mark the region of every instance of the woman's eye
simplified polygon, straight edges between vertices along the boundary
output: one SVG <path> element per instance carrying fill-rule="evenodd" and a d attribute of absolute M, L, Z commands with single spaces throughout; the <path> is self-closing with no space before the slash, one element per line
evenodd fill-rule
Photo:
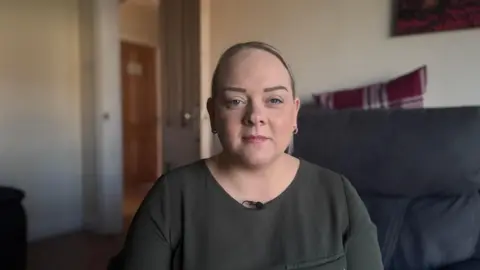
<path fill-rule="evenodd" d="M 268 100 L 270 101 L 269 102 L 273 104 L 280 104 L 284 102 L 280 99 L 276 98 L 272 98 Z"/>
<path fill-rule="evenodd" d="M 231 100 L 230 100 L 226 103 L 230 106 L 233 107 L 238 106 L 244 103 L 242 100 L 237 99 L 233 99 Z"/>

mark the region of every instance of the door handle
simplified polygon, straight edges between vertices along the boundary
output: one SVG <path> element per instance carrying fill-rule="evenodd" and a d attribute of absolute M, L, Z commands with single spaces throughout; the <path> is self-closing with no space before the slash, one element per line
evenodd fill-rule
<path fill-rule="evenodd" d="M 185 127 L 193 122 L 194 120 L 194 124 L 197 119 L 199 115 L 199 109 L 197 108 L 193 108 L 192 111 L 188 112 L 188 111 L 186 112 L 184 111 L 181 116 L 182 122 L 182 126 Z"/>
<path fill-rule="evenodd" d="M 183 112 L 182 119 L 182 127 L 186 127 L 190 122 L 192 118 L 192 114 L 187 112 L 185 112 L 184 114 Z"/>

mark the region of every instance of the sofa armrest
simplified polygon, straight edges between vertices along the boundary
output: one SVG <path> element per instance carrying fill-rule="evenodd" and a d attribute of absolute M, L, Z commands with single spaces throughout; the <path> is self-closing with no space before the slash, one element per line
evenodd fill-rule
<path fill-rule="evenodd" d="M 480 269 L 480 259 L 472 259 L 462 262 L 453 264 L 440 269 L 441 270 L 476 270 Z"/>

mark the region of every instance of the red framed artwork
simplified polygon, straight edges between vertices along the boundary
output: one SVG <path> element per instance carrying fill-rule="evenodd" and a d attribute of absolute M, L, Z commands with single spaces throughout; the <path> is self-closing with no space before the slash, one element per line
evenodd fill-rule
<path fill-rule="evenodd" d="M 480 0 L 396 0 L 394 10 L 393 35 L 397 36 L 436 32 L 448 31 L 464 29 L 470 29 L 480 27 Z"/>

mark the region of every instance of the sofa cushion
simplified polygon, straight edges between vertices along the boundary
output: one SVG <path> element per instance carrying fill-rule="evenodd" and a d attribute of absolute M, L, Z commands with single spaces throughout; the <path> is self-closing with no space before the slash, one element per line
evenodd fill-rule
<path fill-rule="evenodd" d="M 419 269 L 433 269 L 457 262 L 461 262 L 469 259 L 475 251 L 480 239 L 480 193 L 473 193 L 468 195 L 444 197 L 440 196 L 430 196 L 415 198 L 376 196 L 360 194 L 370 214 L 372 221 L 377 225 L 378 237 L 385 268 L 390 270 Z"/>
<path fill-rule="evenodd" d="M 450 265 L 440 269 L 441 270 L 476 270 L 480 269 L 480 259 L 471 259 L 473 260 L 468 260 Z"/>
<path fill-rule="evenodd" d="M 419 108 L 423 107 L 423 96 L 426 91 L 427 81 L 427 67 L 423 66 L 418 69 L 386 82 L 377 83 L 356 88 L 336 90 L 327 92 L 313 94 L 313 99 L 318 106 L 328 109 L 365 109 L 388 108 Z"/>
<path fill-rule="evenodd" d="M 466 260 L 474 253 L 480 234 L 480 197 L 478 193 L 469 195 L 445 197 L 439 196 L 412 199 L 405 216 L 404 222 L 401 230 L 391 264 L 391 269 L 433 269 L 447 265 L 453 262 L 458 262 Z"/>

